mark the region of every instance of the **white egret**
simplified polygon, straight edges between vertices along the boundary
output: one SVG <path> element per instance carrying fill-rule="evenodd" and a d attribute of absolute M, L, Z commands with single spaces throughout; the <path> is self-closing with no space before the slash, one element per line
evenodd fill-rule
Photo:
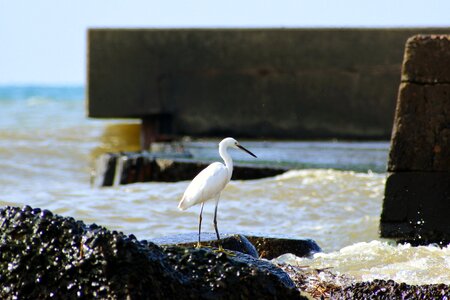
<path fill-rule="evenodd" d="M 219 144 L 219 153 L 225 164 L 218 162 L 214 162 L 200 172 L 192 181 L 187 188 L 178 206 L 179 209 L 184 210 L 196 204 L 201 203 L 201 206 L 199 218 L 198 241 L 197 247 L 201 247 L 200 242 L 202 215 L 203 207 L 205 202 L 211 199 L 215 199 L 215 207 L 213 223 L 219 244 L 219 248 L 222 249 L 219 233 L 217 227 L 217 211 L 220 194 L 232 177 L 233 167 L 233 162 L 231 157 L 227 151 L 228 146 L 229 147 L 240 149 L 246 152 L 256 158 L 254 154 L 242 146 L 233 138 L 228 137 L 222 140 Z"/>

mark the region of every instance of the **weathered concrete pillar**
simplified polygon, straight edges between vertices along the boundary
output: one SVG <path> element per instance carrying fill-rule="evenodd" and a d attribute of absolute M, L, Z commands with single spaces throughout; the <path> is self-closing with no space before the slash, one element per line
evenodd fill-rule
<path fill-rule="evenodd" d="M 419 240 L 424 242 L 439 241 L 450 241 L 450 35 L 417 35 L 407 41 L 405 52 L 391 143 L 391 147 L 388 165 L 388 175 L 380 227 L 382 237 Z"/>
<path fill-rule="evenodd" d="M 168 142 L 172 140 L 171 134 L 172 130 L 172 115 L 165 113 L 161 113 L 159 114 L 154 114 L 146 116 L 141 118 L 141 125 L 140 140 L 141 150 L 145 151 L 150 149 L 152 143 L 157 142 Z"/>

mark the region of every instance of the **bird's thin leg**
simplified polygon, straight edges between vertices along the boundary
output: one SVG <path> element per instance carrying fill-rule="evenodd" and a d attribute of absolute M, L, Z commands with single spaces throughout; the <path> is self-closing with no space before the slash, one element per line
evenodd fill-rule
<path fill-rule="evenodd" d="M 214 212 L 214 217 L 213 221 L 215 230 L 217 236 L 218 244 L 218 250 L 214 252 L 221 252 L 226 254 L 230 256 L 235 256 L 235 254 L 231 251 L 224 250 L 220 236 L 218 231 L 217 222 L 217 211 L 220 195 L 218 195 L 216 199 L 215 211 Z"/>
<path fill-rule="evenodd" d="M 203 203 L 202 201 L 201 208 L 199 216 L 199 223 L 198 238 L 198 242 L 196 247 L 199 248 L 201 247 L 201 228 L 202 218 L 202 214 L 204 205 L 204 201 Z"/>
<path fill-rule="evenodd" d="M 213 218 L 214 228 L 216 233 L 219 246 L 219 250 L 221 250 L 223 249 L 222 244 L 220 238 L 220 237 L 217 226 L 217 212 L 218 206 L 220 195 L 221 194 L 219 194 L 216 199 L 215 209 L 214 214 L 214 220 Z"/>

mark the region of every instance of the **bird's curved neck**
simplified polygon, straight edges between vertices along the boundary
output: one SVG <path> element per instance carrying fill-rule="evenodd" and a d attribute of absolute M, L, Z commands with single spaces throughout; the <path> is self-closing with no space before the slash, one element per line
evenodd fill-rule
<path fill-rule="evenodd" d="M 227 147 L 220 145 L 219 148 L 219 153 L 222 158 L 224 161 L 226 168 L 227 166 L 228 172 L 228 180 L 230 180 L 232 175 L 233 169 L 233 162 L 231 157 L 227 151 Z"/>

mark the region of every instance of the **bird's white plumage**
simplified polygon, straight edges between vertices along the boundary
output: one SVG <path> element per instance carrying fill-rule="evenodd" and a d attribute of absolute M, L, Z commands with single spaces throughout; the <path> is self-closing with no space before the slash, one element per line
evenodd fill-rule
<path fill-rule="evenodd" d="M 225 188 L 226 184 L 230 181 L 233 170 L 233 161 L 226 149 L 230 147 L 243 150 L 256 158 L 256 156 L 242 146 L 233 138 L 224 138 L 219 144 L 219 153 L 224 162 L 224 164 L 217 162 L 211 164 L 197 175 L 188 186 L 178 206 L 179 209 L 184 210 L 191 206 L 202 202 L 199 218 L 199 238 L 197 246 L 200 247 L 200 241 L 202 216 L 203 206 L 205 202 L 213 198 L 216 199 L 215 203 L 214 220 L 213 222 L 215 231 L 220 245 L 219 249 L 221 248 L 219 232 L 217 226 L 217 210 L 221 191 Z"/>
<path fill-rule="evenodd" d="M 211 164 L 199 173 L 192 181 L 187 188 L 178 206 L 182 210 L 184 210 L 191 206 L 214 198 L 223 190 L 225 186 L 230 180 L 229 171 L 227 167 L 223 164 L 219 162 L 216 162 Z"/>

